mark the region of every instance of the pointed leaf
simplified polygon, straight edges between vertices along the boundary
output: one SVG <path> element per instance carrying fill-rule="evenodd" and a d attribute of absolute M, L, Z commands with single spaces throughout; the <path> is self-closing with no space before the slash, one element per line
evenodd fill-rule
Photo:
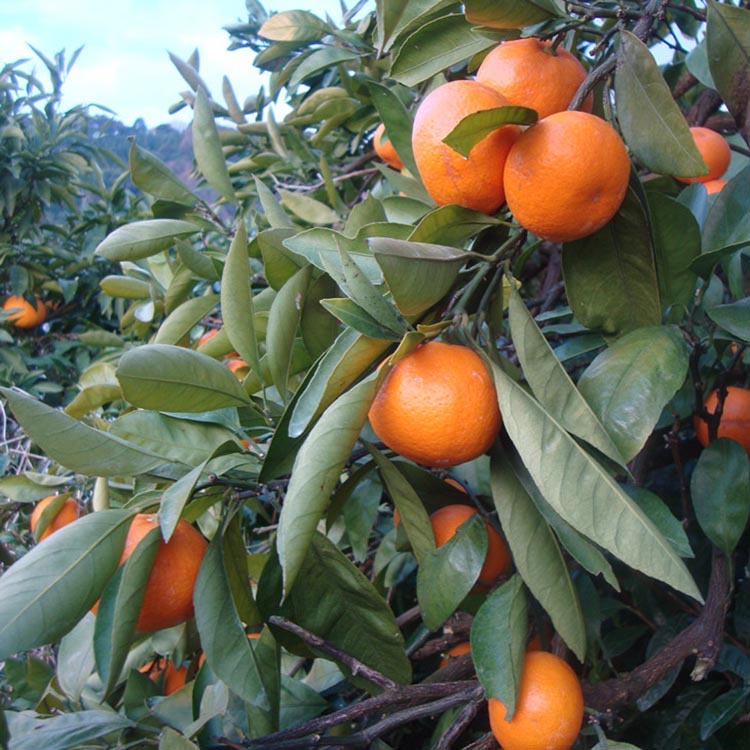
<path fill-rule="evenodd" d="M 414 158 L 411 141 L 412 123 L 412 118 L 405 106 L 393 90 L 384 85 L 372 82 L 368 87 L 381 119 L 385 126 L 385 130 L 395 149 L 406 168 L 413 175 L 419 174 Z"/>
<path fill-rule="evenodd" d="M 624 465 L 625 460 L 597 415 L 573 382 L 529 312 L 519 293 L 511 286 L 509 309 L 509 320 L 512 338 L 525 376 L 541 405 L 566 429 L 589 443 L 618 464 Z"/>
<path fill-rule="evenodd" d="M 408 238 L 411 243 L 440 243 L 438 247 L 462 248 L 466 242 L 485 229 L 502 225 L 502 221 L 487 214 L 452 204 L 436 208 L 423 215 L 418 224 Z M 415 253 L 419 258 L 426 249 L 426 257 L 431 257 L 432 253 L 426 248 Z M 441 254 L 438 250 L 434 257 L 439 258 Z M 403 255 L 408 257 L 409 253 L 404 249 Z"/>
<path fill-rule="evenodd" d="M 665 503 L 656 495 L 645 488 L 634 485 L 629 485 L 625 487 L 627 493 L 641 508 L 657 527 L 662 534 L 670 543 L 678 554 L 684 558 L 693 558 L 694 554 L 690 546 L 689 540 L 682 524 L 671 512 Z"/>
<path fill-rule="evenodd" d="M 135 138 L 132 138 L 129 153 L 129 161 L 131 180 L 136 187 L 157 199 L 189 206 L 195 205 L 199 199 L 157 156 L 136 144 Z"/>
<path fill-rule="evenodd" d="M 744 686 L 729 690 L 713 700 L 703 709 L 700 726 L 700 737 L 704 742 L 717 731 L 742 713 L 747 699 L 750 694 L 750 688 Z"/>
<path fill-rule="evenodd" d="M 203 473 L 209 460 L 206 459 L 178 480 L 165 489 L 162 495 L 158 512 L 159 521 L 164 541 L 169 541 L 182 515 L 182 511 L 195 490 L 195 486 Z"/>
<path fill-rule="evenodd" d="M 383 326 L 364 309 L 348 298 L 321 299 L 320 304 L 333 315 L 346 325 L 368 337 L 390 341 L 397 341 L 401 339 L 401 335 Z"/>
<path fill-rule="evenodd" d="M 199 231 L 198 227 L 190 222 L 173 219 L 150 219 L 130 223 L 117 228 L 102 241 L 96 248 L 95 254 L 102 256 L 111 261 L 134 261 L 154 255 L 167 249 L 174 245 L 177 238 L 189 236 Z"/>
<path fill-rule="evenodd" d="M 152 343 L 178 345 L 192 329 L 197 324 L 215 308 L 220 300 L 218 295 L 210 293 L 202 296 L 192 298 L 187 300 L 172 311 L 162 323 Z"/>
<path fill-rule="evenodd" d="M 402 0 L 376 0 L 378 35 L 378 45 L 381 53 L 390 49 L 398 37 L 408 29 L 420 25 L 419 20 L 452 5 L 455 0 L 411 0 L 405 4 Z"/>
<path fill-rule="evenodd" d="M 14 732 L 12 746 L 13 750 L 67 750 L 72 747 L 90 746 L 97 739 L 134 727 L 134 723 L 129 719 L 111 710 L 100 710 L 88 709 L 75 712 L 62 714 L 49 718 L 35 720 L 33 729 L 24 734 L 18 734 Z"/>
<path fill-rule="evenodd" d="M 255 186 L 264 214 L 269 222 L 271 228 L 293 228 L 293 223 L 286 213 L 269 188 L 256 176 L 254 176 Z"/>
<path fill-rule="evenodd" d="M 574 528 L 633 568 L 664 582 L 700 601 L 700 592 L 683 562 L 643 512 L 634 504 L 617 483 L 529 394 L 498 367 L 493 364 L 492 369 L 498 393 L 498 401 L 505 427 L 533 480 L 555 511 Z"/>
<path fill-rule="evenodd" d="M 366 420 L 368 411 L 379 386 L 379 378 L 371 376 L 340 396 L 324 413 L 314 427 L 297 455 L 292 472 L 279 522 L 277 545 L 284 574 L 284 591 L 289 591 L 302 565 L 313 535 L 343 468 Z"/>
<path fill-rule="evenodd" d="M 309 224 L 318 225 L 329 225 L 337 223 L 339 219 L 338 213 L 324 203 L 302 193 L 286 190 L 278 188 L 282 205 L 296 216 Z"/>
<path fill-rule="evenodd" d="M 88 614 L 68 633 L 61 639 L 57 653 L 56 676 L 61 688 L 67 697 L 77 703 L 95 667 L 95 660 L 93 648 L 93 638 L 95 622 L 94 614 Z"/>
<path fill-rule="evenodd" d="M 546 21 L 560 15 L 560 11 L 553 0 L 504 0 L 500 3 L 495 0 L 467 0 L 464 4 L 467 19 L 472 23 L 482 26 L 501 29 L 522 28 L 526 26 Z"/>
<path fill-rule="evenodd" d="M 694 177 L 707 174 L 708 170 L 696 146 L 686 121 L 658 67 L 649 49 L 640 39 L 630 32 L 623 30 L 620 34 L 620 43 L 615 80 L 618 119 L 626 142 L 640 161 L 656 173 L 687 177 Z"/>
<path fill-rule="evenodd" d="M 0 579 L 0 661 L 18 652 L 57 641 L 74 626 L 92 606 L 117 567 L 133 513 L 121 510 L 105 510 L 85 516 L 59 530 L 34 547 L 7 570 Z"/>
<path fill-rule="evenodd" d="M 477 513 L 460 525 L 455 533 L 445 544 L 428 552 L 420 562 L 417 577 L 417 597 L 423 621 L 430 630 L 437 630 L 455 611 L 464 598 L 469 594 L 479 575 L 487 553 L 488 535 L 484 519 Z"/>
<path fill-rule="evenodd" d="M 117 369 L 117 376 L 125 397 L 130 403 L 145 409 L 181 412 L 199 412 L 231 406 L 247 405 L 249 400 L 233 373 L 221 363 L 196 351 L 181 347 L 159 344 L 148 344 L 130 350 L 123 355 Z"/>
<path fill-rule="evenodd" d="M 486 692 L 488 698 L 500 700 L 504 703 L 508 717 L 512 717 L 515 712 L 522 674 L 527 630 L 527 598 L 521 577 L 515 574 L 511 579 L 493 591 L 484 602 L 474 618 L 470 633 L 471 650 L 479 680 Z"/>
<path fill-rule="evenodd" d="M 234 202 L 236 198 L 227 168 L 214 118 L 213 110 L 204 87 L 200 86 L 197 91 L 195 98 L 193 119 L 191 131 L 194 154 L 198 169 L 210 186 L 221 196 L 230 202 Z"/>
<path fill-rule="evenodd" d="M 495 455 L 491 462 L 491 483 L 493 500 L 504 533 L 511 550 L 515 566 L 531 592 L 550 616 L 553 626 L 580 661 L 584 662 L 586 647 L 586 630 L 583 616 L 577 593 L 554 535 L 521 483 L 515 475 L 511 463 L 502 455 Z"/>
<path fill-rule="evenodd" d="M 734 337 L 746 342 L 750 342 L 750 298 L 744 298 L 739 301 L 709 308 L 705 312 L 715 323 Z"/>
<path fill-rule="evenodd" d="M 658 421 L 665 406 L 683 384 L 687 374 L 688 360 L 685 342 L 678 329 L 667 325 L 638 329 L 624 336 L 597 356 L 579 379 L 578 388 L 606 428 L 623 456 L 629 461 L 640 451 Z"/>
<path fill-rule="evenodd" d="M 527 107 L 507 105 L 475 112 L 463 118 L 442 141 L 467 159 L 473 147 L 491 133 L 503 126 L 512 124 L 523 125 L 530 125 L 536 122 L 538 118 L 536 111 Z"/>
<path fill-rule="evenodd" d="M 737 249 L 750 243 L 750 172 L 750 165 L 733 177 L 716 197 L 706 217 L 703 229 L 703 242 L 704 256 L 725 248 Z M 701 257 L 695 263 L 700 263 L 705 259 Z"/>
<path fill-rule="evenodd" d="M 330 27 L 314 14 L 304 10 L 293 10 L 273 14 L 265 21 L 257 32 L 259 36 L 272 41 L 281 42 L 308 42 L 320 40 L 323 36 L 331 32 Z"/>

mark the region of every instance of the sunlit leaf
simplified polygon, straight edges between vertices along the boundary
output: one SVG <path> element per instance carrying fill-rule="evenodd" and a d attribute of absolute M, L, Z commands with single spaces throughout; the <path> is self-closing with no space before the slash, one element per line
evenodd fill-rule
<path fill-rule="evenodd" d="M 257 34 L 266 39 L 279 42 L 304 42 L 317 41 L 330 31 L 330 27 L 314 14 L 303 10 L 293 10 L 272 14 L 262 25 Z"/>
<path fill-rule="evenodd" d="M 210 186 L 222 197 L 231 202 L 236 200 L 235 194 L 227 168 L 214 118 L 213 110 L 205 89 L 201 85 L 196 92 L 193 119 L 191 130 L 194 155 L 198 169 Z"/>
<path fill-rule="evenodd" d="M 173 173 L 171 169 L 152 153 L 137 145 L 134 137 L 130 144 L 129 157 L 130 175 L 134 185 L 155 198 L 192 207 L 199 201 L 198 197 Z"/>
<path fill-rule="evenodd" d="M 103 240 L 97 247 L 95 253 L 113 261 L 134 261 L 154 255 L 167 249 L 175 244 L 176 239 L 194 234 L 199 231 L 198 227 L 190 222 L 173 219 L 150 219 L 128 223 L 116 229 Z"/>

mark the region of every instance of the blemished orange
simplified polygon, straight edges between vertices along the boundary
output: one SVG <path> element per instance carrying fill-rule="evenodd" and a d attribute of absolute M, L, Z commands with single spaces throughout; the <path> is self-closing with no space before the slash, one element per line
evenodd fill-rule
<path fill-rule="evenodd" d="M 594 115 L 578 111 L 565 111 L 553 114 L 536 123 L 523 133 L 511 149 L 505 167 L 505 184 L 508 207 L 519 224 L 539 238 L 555 242 L 568 242 L 590 235 L 608 223 L 619 209 L 627 191 L 631 168 L 628 152 L 619 134 L 604 120 Z"/>
<path fill-rule="evenodd" d="M 150 632 L 174 626 L 190 619 L 194 615 L 193 592 L 199 568 L 208 545 L 204 537 L 185 520 L 180 519 L 168 543 L 161 540 L 147 581 L 136 627 L 137 632 Z M 131 523 L 120 560 L 120 565 L 125 562 L 148 532 L 159 525 L 157 516 L 152 514 L 137 514 Z"/>
<path fill-rule="evenodd" d="M 39 537 L 38 541 L 42 541 L 56 531 L 74 521 L 80 516 L 80 509 L 74 498 L 68 498 L 57 513 L 44 530 Z M 33 534 L 44 510 L 55 498 L 55 495 L 51 495 L 46 497 L 38 502 L 35 506 L 30 517 L 30 529 Z"/>
<path fill-rule="evenodd" d="M 731 439 L 739 443 L 750 453 L 750 390 L 735 386 L 728 386 L 717 433 L 717 437 Z M 708 423 L 697 415 L 694 419 L 694 426 L 697 440 L 705 447 L 709 442 L 709 434 Z M 713 414 L 718 406 L 719 390 L 715 389 L 705 398 L 704 405 L 708 412 Z"/>
<path fill-rule="evenodd" d="M 582 725 L 584 706 L 580 683 L 573 669 L 562 659 L 550 653 L 539 651 L 532 651 L 525 654 L 520 687 L 515 713 L 510 721 L 505 720 L 506 706 L 496 698 L 488 701 L 490 724 L 493 733 L 503 750 L 569 750 L 579 733 Z"/>
<path fill-rule="evenodd" d="M 502 423 L 494 384 L 481 358 L 468 347 L 433 341 L 422 345 L 394 365 L 382 384 L 369 411 L 370 424 L 380 440 L 397 453 L 417 463 L 433 467 L 449 467 L 472 460 L 485 452 L 497 436 Z"/>
<path fill-rule="evenodd" d="M 393 144 L 390 139 L 382 140 L 385 133 L 385 125 L 381 122 L 376 129 L 373 138 L 373 147 L 377 155 L 389 166 L 396 170 L 401 170 L 404 165 Z"/>
<path fill-rule="evenodd" d="M 11 295 L 5 301 L 3 305 L 3 310 L 7 312 L 12 310 L 8 316 L 7 320 L 17 328 L 26 329 L 34 328 L 45 321 L 47 314 L 47 309 L 45 304 L 40 298 L 36 298 L 34 306 L 21 296 Z"/>
<path fill-rule="evenodd" d="M 554 48 L 551 41 L 544 41 L 532 37 L 503 42 L 488 53 L 477 71 L 476 80 L 498 91 L 513 105 L 529 107 L 536 110 L 540 119 L 556 112 L 566 110 L 587 73 L 586 69 L 574 55 L 562 48 Z M 587 112 L 592 112 L 593 96 L 589 93 L 580 109 Z"/>
<path fill-rule="evenodd" d="M 716 180 L 722 176 L 728 168 L 731 160 L 731 149 L 725 138 L 715 131 L 705 127 L 696 126 L 690 128 L 695 144 L 709 170 L 708 174 L 692 177 L 675 177 L 680 181 L 685 183 L 706 182 Z"/>
<path fill-rule="evenodd" d="M 412 133 L 412 144 L 415 161 L 426 190 L 439 206 L 453 204 L 490 214 L 496 213 L 505 200 L 503 166 L 511 147 L 521 131 L 515 124 L 497 129 L 475 144 L 467 159 L 442 141 L 464 117 L 479 111 L 507 105 L 507 99 L 492 89 L 473 80 L 456 80 L 441 85 L 431 91 L 420 104 L 415 115 Z"/>
<path fill-rule="evenodd" d="M 449 649 L 442 658 L 439 665 L 440 668 L 447 666 L 452 660 L 471 651 L 470 642 L 465 641 L 458 643 Z"/>
<path fill-rule="evenodd" d="M 714 179 L 703 183 L 706 190 L 709 195 L 714 194 L 720 192 L 724 188 L 728 181 L 719 179 Z"/>
<path fill-rule="evenodd" d="M 512 560 L 510 553 L 505 542 L 500 535 L 490 524 L 486 523 L 488 538 L 488 544 L 484 563 L 479 573 L 477 583 L 481 586 L 489 586 L 510 570 Z M 430 520 L 433 531 L 436 546 L 439 547 L 448 542 L 455 534 L 458 528 L 471 517 L 477 513 L 476 509 L 467 505 L 452 504 L 441 507 L 430 515 Z"/>

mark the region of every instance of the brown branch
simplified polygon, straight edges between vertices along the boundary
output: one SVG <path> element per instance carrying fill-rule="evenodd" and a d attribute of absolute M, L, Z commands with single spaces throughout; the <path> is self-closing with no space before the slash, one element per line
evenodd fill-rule
<path fill-rule="evenodd" d="M 449 750 L 465 731 L 474 719 L 479 709 L 484 703 L 484 694 L 480 693 L 476 699 L 470 702 L 460 711 L 446 731 L 443 734 L 435 745 L 435 750 Z"/>
<path fill-rule="evenodd" d="M 490 731 L 477 740 L 469 745 L 465 746 L 462 750 L 495 750 L 497 747 L 497 741 L 493 734 Z"/>
<path fill-rule="evenodd" d="M 609 711 L 618 707 L 632 704 L 671 670 L 689 656 L 697 656 L 691 675 L 694 681 L 701 681 L 714 665 L 722 647 L 724 624 L 732 588 L 730 573 L 730 562 L 722 552 L 714 548 L 708 593 L 705 604 L 697 618 L 662 649 L 631 672 L 612 679 L 596 683 L 583 683 L 584 698 L 587 706 L 599 711 Z"/>
<path fill-rule="evenodd" d="M 690 126 L 701 126 L 705 124 L 710 116 L 714 114 L 722 104 L 722 100 L 718 92 L 712 89 L 704 89 L 698 96 L 694 104 L 687 112 L 685 116 L 687 121 Z"/>

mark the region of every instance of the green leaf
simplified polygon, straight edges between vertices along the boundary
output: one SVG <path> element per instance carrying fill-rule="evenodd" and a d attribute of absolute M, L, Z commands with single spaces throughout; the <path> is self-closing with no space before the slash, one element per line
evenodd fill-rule
<path fill-rule="evenodd" d="M 401 335 L 383 326 L 364 309 L 348 298 L 321 299 L 320 305 L 345 324 L 367 337 L 392 341 L 400 341 Z"/>
<path fill-rule="evenodd" d="M 750 12 L 744 8 L 739 8 L 709 0 L 708 7 L 706 33 L 706 42 L 709 67 L 715 86 L 734 118 L 745 141 L 750 143 L 748 108 L 750 97 L 747 82 L 750 78 Z"/>
<path fill-rule="evenodd" d="M 293 228 L 293 223 L 284 210 L 270 189 L 256 176 L 254 176 L 255 187 L 265 215 L 272 229 L 276 229 Z"/>
<path fill-rule="evenodd" d="M 348 536 L 355 562 L 364 563 L 368 557 L 371 540 L 371 533 L 378 514 L 382 498 L 383 488 L 381 482 L 374 478 L 367 476 L 363 478 L 358 477 L 347 497 L 342 512 Z M 372 469 L 372 463 L 367 467 Z"/>
<path fill-rule="evenodd" d="M 411 243 L 437 243 L 443 247 L 447 246 L 462 248 L 466 242 L 485 229 L 502 225 L 502 221 L 487 214 L 453 204 L 433 209 L 424 215 L 408 238 Z"/>
<path fill-rule="evenodd" d="M 167 726 L 162 732 L 159 738 L 158 750 L 198 750 L 198 746 L 182 734 Z"/>
<path fill-rule="evenodd" d="M 511 550 L 515 566 L 531 592 L 550 616 L 553 626 L 580 661 L 584 662 L 586 647 L 586 630 L 583 616 L 577 593 L 567 569 L 563 556 L 552 531 L 517 477 L 509 460 L 501 454 L 492 456 L 491 467 L 491 483 L 493 500 L 507 541 Z"/>
<path fill-rule="evenodd" d="M 187 300 L 172 311 L 162 323 L 153 340 L 157 344 L 179 344 L 192 329 L 197 324 L 215 308 L 219 301 L 219 295 L 210 293 L 202 296 L 192 298 Z"/>
<path fill-rule="evenodd" d="M 192 207 L 200 200 L 157 156 L 137 145 L 134 137 L 130 141 L 129 158 L 130 174 L 133 185 L 157 199 Z"/>
<path fill-rule="evenodd" d="M 338 213 L 324 203 L 302 193 L 286 190 L 279 188 L 278 192 L 283 206 L 292 213 L 306 223 L 316 225 L 329 225 L 337 223 L 339 219 Z"/>
<path fill-rule="evenodd" d="M 127 299 L 150 299 L 152 290 L 151 285 L 147 282 L 127 276 L 110 275 L 103 278 L 99 283 L 101 290 L 106 294 L 112 297 L 117 297 Z"/>
<path fill-rule="evenodd" d="M 684 558 L 693 558 L 694 554 L 682 523 L 673 515 L 665 503 L 658 496 L 642 487 L 635 485 L 628 485 L 624 488 L 628 494 L 641 508 L 657 527 L 662 534 L 672 545 L 677 553 Z"/>
<path fill-rule="evenodd" d="M 750 462 L 743 446 L 729 438 L 719 438 L 708 445 L 701 453 L 691 478 L 691 494 L 696 517 L 703 531 L 713 543 L 728 555 L 732 554 L 744 531 L 750 512 Z"/>
<path fill-rule="evenodd" d="M 282 400 L 286 402 L 288 380 L 294 342 L 296 338 L 306 294 L 312 275 L 312 266 L 308 265 L 300 269 L 282 286 L 271 305 L 266 336 L 267 357 L 274 383 Z"/>
<path fill-rule="evenodd" d="M 117 369 L 117 375 L 125 398 L 134 405 L 147 409 L 193 413 L 226 407 L 247 405 L 249 400 L 233 373 L 221 363 L 196 351 L 181 347 L 159 344 L 148 344 L 130 350 L 123 355 Z"/>
<path fill-rule="evenodd" d="M 79 711 L 61 714 L 51 718 L 35 719 L 28 732 L 22 734 L 14 732 L 11 747 L 15 750 L 68 750 L 72 747 L 88 746 L 98 739 L 133 727 L 134 723 L 129 719 L 111 710 L 86 709 Z"/>
<path fill-rule="evenodd" d="M 690 264 L 701 253 L 701 237 L 700 228 L 697 221 L 688 207 L 661 193 L 649 192 L 648 199 L 660 300 L 663 312 L 675 308 L 669 319 L 678 322 L 683 316 L 683 310 L 689 306 L 692 300 L 697 280 L 695 272 L 690 268 Z"/>
<path fill-rule="evenodd" d="M 574 528 L 633 568 L 664 582 L 700 601 L 700 592 L 683 562 L 645 514 L 634 504 L 617 483 L 528 393 L 494 364 L 492 370 L 498 394 L 498 401 L 506 429 L 534 482 L 555 511 Z"/>
<path fill-rule="evenodd" d="M 393 90 L 381 84 L 371 82 L 368 87 L 387 134 L 404 165 L 413 176 L 419 174 L 413 155 L 411 136 L 413 121 L 411 116 L 402 102 Z"/>
<path fill-rule="evenodd" d="M 444 70 L 468 59 L 478 53 L 495 45 L 495 42 L 476 33 L 463 14 L 451 14 L 426 23 L 408 37 L 394 57 L 389 74 L 390 77 L 407 86 L 414 86 L 433 77 Z"/>
<path fill-rule="evenodd" d="M 329 68 L 333 68 L 343 63 L 358 59 L 359 55 L 356 52 L 339 47 L 324 47 L 315 51 L 301 62 L 299 66 L 295 69 L 287 85 L 289 89 L 294 89 L 309 77 Z"/>
<path fill-rule="evenodd" d="M 105 510 L 85 516 L 59 530 L 34 547 L 7 570 L 0 579 L 0 661 L 21 651 L 57 641 L 75 625 L 92 606 L 117 567 L 132 516 L 131 512 L 120 510 Z"/>
<path fill-rule="evenodd" d="M 95 615 L 87 614 L 76 626 L 61 639 L 57 653 L 56 676 L 59 684 L 65 694 L 71 701 L 78 702 L 83 691 L 95 667 L 95 660 L 93 648 L 93 639 L 95 623 Z"/>
<path fill-rule="evenodd" d="M 248 714 L 251 739 L 274 731 L 278 726 L 279 693 L 275 686 L 276 676 L 262 667 L 246 635 L 233 599 L 228 577 L 222 535 L 217 533 L 210 543 L 200 568 L 194 592 L 195 614 L 196 623 L 208 664 L 218 677 L 238 696 L 244 701 Z"/>
<path fill-rule="evenodd" d="M 455 4 L 455 0 L 411 0 L 405 4 L 402 0 L 376 0 L 378 37 L 378 47 L 381 54 L 391 48 L 398 38 L 408 30 L 422 25 L 424 19 Z"/>
<path fill-rule="evenodd" d="M 258 602 L 265 619 L 273 615 L 284 616 L 400 684 L 408 684 L 411 680 L 411 666 L 404 647 L 404 640 L 391 609 L 366 576 L 325 536 L 316 532 L 310 541 L 297 578 L 281 604 L 281 573 L 278 563 L 273 556 L 265 566 L 258 588 Z M 294 647 L 296 639 L 291 639 L 279 629 L 273 630 L 285 646 Z M 350 678 L 356 685 L 372 689 L 372 685 L 360 676 L 350 674 Z M 338 664 L 345 671 L 345 665 Z"/>
<path fill-rule="evenodd" d="M 138 543 L 125 563 L 121 566 L 105 588 L 97 611 L 94 635 L 94 648 L 97 670 L 104 687 L 104 694 L 108 695 L 117 683 L 135 637 L 136 627 L 148 577 L 158 550 L 161 532 L 155 527 Z"/>
<path fill-rule="evenodd" d="M 750 298 L 744 298 L 739 301 L 709 308 L 705 312 L 715 323 L 734 337 L 746 342 L 750 342 Z"/>
<path fill-rule="evenodd" d="M 177 238 L 189 236 L 199 231 L 198 227 L 190 222 L 173 219 L 151 219 L 129 223 L 117 228 L 102 241 L 95 250 L 95 254 L 112 261 L 134 261 L 154 255 L 167 249 L 174 245 Z"/>
<path fill-rule="evenodd" d="M 337 398 L 314 426 L 296 457 L 279 522 L 277 546 L 284 575 L 284 590 L 288 593 L 299 572 L 317 526 L 335 486 L 364 425 L 369 408 L 379 386 L 379 378 L 371 376 Z"/>
<path fill-rule="evenodd" d="M 704 256 L 699 257 L 693 267 L 702 275 L 707 275 L 706 270 L 710 271 L 717 260 L 713 260 L 713 252 L 725 249 L 737 249 L 750 243 L 750 165 L 731 179 L 716 197 L 706 217 L 703 229 L 703 242 Z M 707 260 L 710 265 L 706 268 Z"/>
<path fill-rule="evenodd" d="M 629 461 L 640 451 L 657 423 L 665 406 L 684 383 L 688 367 L 688 359 L 685 342 L 679 330 L 670 326 L 657 326 L 638 329 L 624 336 L 598 355 L 586 369 L 578 382 L 578 388 L 606 428 L 623 456 Z"/>
<path fill-rule="evenodd" d="M 618 213 L 606 226 L 588 237 L 563 245 L 563 271 L 569 303 L 577 320 L 588 328 L 597 329 L 612 335 L 618 335 L 642 326 L 657 325 L 661 322 L 661 304 L 656 270 L 647 217 L 634 191 L 630 188 Z"/>
<path fill-rule="evenodd" d="M 335 282 L 327 275 L 321 275 L 310 284 L 305 296 L 300 323 L 300 332 L 306 349 L 312 358 L 316 359 L 329 349 L 341 331 L 337 320 L 320 305 L 320 300 L 332 297 L 337 291 Z"/>
<path fill-rule="evenodd" d="M 442 141 L 466 158 L 468 158 L 473 147 L 484 138 L 501 127 L 512 124 L 523 125 L 530 125 L 536 122 L 538 118 L 536 111 L 527 107 L 507 105 L 475 112 L 463 118 Z"/>
<path fill-rule="evenodd" d="M 640 161 L 656 173 L 687 177 L 695 177 L 706 174 L 708 170 L 696 146 L 688 125 L 658 67 L 648 47 L 631 32 L 623 30 L 620 34 L 620 42 L 615 80 L 618 119 L 625 141 Z"/>
<path fill-rule="evenodd" d="M 369 242 L 370 249 L 383 272 L 386 282 L 401 313 L 408 316 L 419 315 L 441 299 L 448 292 L 468 257 L 466 252 L 446 246 L 384 238 L 371 238 Z"/>
<path fill-rule="evenodd" d="M 201 86 L 196 90 L 192 127 L 191 126 L 193 150 L 197 167 L 211 188 L 229 202 L 237 201 L 227 168 L 214 118 L 213 110 L 205 89 Z"/>
<path fill-rule="evenodd" d="M 489 0 L 465 0 L 464 5 L 467 20 L 476 25 L 502 29 L 520 28 L 549 20 L 561 14 L 554 0 Z"/>
<path fill-rule="evenodd" d="M 62 412 L 19 392 L 0 388 L 0 392 L 5 395 L 15 418 L 29 438 L 49 457 L 68 469 L 90 476 L 126 476 L 147 473 L 164 463 L 164 458 L 144 450 L 124 440 L 81 423 Z"/>
<path fill-rule="evenodd" d="M 744 686 L 729 690 L 713 700 L 703 710 L 700 726 L 700 739 L 705 742 L 717 731 L 742 713 L 747 699 L 750 694 L 750 688 Z"/>
<path fill-rule="evenodd" d="M 325 35 L 331 33 L 331 28 L 318 17 L 310 12 L 302 10 L 294 10 L 273 14 L 265 21 L 257 32 L 259 36 L 272 41 L 281 42 L 305 42 L 318 41 Z"/>
<path fill-rule="evenodd" d="M 488 537 L 485 521 L 480 514 L 476 513 L 457 528 L 455 534 L 443 545 L 427 552 L 420 561 L 417 577 L 417 599 L 424 624 L 432 631 L 437 630 L 454 612 L 476 583 L 487 553 Z"/>
<path fill-rule="evenodd" d="M 566 429 L 589 443 L 618 464 L 625 465 L 625 460 L 597 415 L 573 382 L 529 312 L 520 295 L 512 283 L 509 305 L 509 320 L 512 338 L 524 374 L 540 404 Z"/>
<path fill-rule="evenodd" d="M 196 485 L 210 459 L 206 459 L 163 491 L 158 513 L 161 530 L 165 542 L 169 541 L 181 517 L 183 510 L 193 493 Z"/>
<path fill-rule="evenodd" d="M 471 652 L 477 671 L 477 677 L 484 688 L 488 698 L 502 701 L 506 708 L 506 717 L 511 718 L 515 712 L 522 673 L 527 632 L 527 598 L 521 577 L 515 574 L 511 579 L 493 591 L 482 605 L 473 620 L 470 633 Z"/>

